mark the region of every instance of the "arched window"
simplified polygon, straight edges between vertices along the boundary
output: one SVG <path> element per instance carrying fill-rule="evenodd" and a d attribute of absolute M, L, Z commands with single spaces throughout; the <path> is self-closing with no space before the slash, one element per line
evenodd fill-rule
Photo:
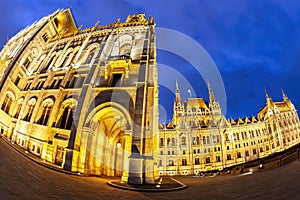
<path fill-rule="evenodd" d="M 163 147 L 164 145 L 164 138 L 160 138 L 160 147 Z"/>
<path fill-rule="evenodd" d="M 25 98 L 20 98 L 18 101 L 18 105 L 17 110 L 14 116 L 14 118 L 18 118 L 21 110 L 24 99 Z"/>
<path fill-rule="evenodd" d="M 46 126 L 48 122 L 51 111 L 54 103 L 52 99 L 48 99 L 44 100 L 43 104 L 43 108 L 41 117 L 40 118 L 37 122 L 39 124 L 44 125 Z"/>
<path fill-rule="evenodd" d="M 128 34 L 123 34 L 125 35 L 117 36 L 115 43 L 111 53 L 111 56 L 126 55 L 130 55 L 132 46 L 132 42 L 133 40 L 132 36 Z"/>
<path fill-rule="evenodd" d="M 9 112 L 11 105 L 14 100 L 15 99 L 13 94 L 10 92 L 9 91 L 6 95 L 3 103 L 1 109 L 8 114 L 9 114 Z"/>
<path fill-rule="evenodd" d="M 209 164 L 210 162 L 210 157 L 206 157 L 206 164 Z"/>
<path fill-rule="evenodd" d="M 64 109 L 63 113 L 60 120 L 59 128 L 66 129 L 70 130 L 73 122 L 73 111 L 71 106 L 69 105 L 67 105 Z"/>
<path fill-rule="evenodd" d="M 87 64 L 91 63 L 93 56 L 94 58 L 96 48 L 91 49 L 88 53 L 88 55 L 86 59 L 85 64 Z"/>
<path fill-rule="evenodd" d="M 33 98 L 29 100 L 27 106 L 28 106 L 27 110 L 27 114 L 26 115 L 23 119 L 24 121 L 28 121 L 29 122 L 32 116 L 33 111 L 36 103 L 36 99 L 34 98 Z"/>
<path fill-rule="evenodd" d="M 53 56 L 52 56 L 50 60 L 46 66 L 47 67 L 44 67 L 41 71 L 41 73 L 44 73 L 49 69 L 53 67 L 52 65 L 53 65 L 56 59 L 56 55 L 55 55 Z"/>
<path fill-rule="evenodd" d="M 175 138 L 172 138 L 172 146 L 175 146 Z"/>
<path fill-rule="evenodd" d="M 168 139 L 167 137 L 167 146 L 171 146 L 171 143 L 169 142 L 171 142 L 169 137 Z"/>
<path fill-rule="evenodd" d="M 72 52 L 70 52 L 64 57 L 64 61 L 61 63 L 60 67 L 64 67 L 69 64 L 68 62 Z"/>

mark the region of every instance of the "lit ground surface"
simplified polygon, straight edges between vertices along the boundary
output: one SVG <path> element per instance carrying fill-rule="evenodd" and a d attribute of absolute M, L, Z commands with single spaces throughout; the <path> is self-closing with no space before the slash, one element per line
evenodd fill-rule
<path fill-rule="evenodd" d="M 295 162 L 273 170 L 242 176 L 232 176 L 200 177 L 174 177 L 178 180 L 189 186 L 187 189 L 177 191 L 156 193 L 143 192 L 136 192 L 118 189 L 107 185 L 106 182 L 114 180 L 95 177 L 81 177 L 65 174 L 48 169 L 30 160 L 16 151 L 2 140 L 0 138 L 0 199 L 73 199 L 134 199 L 228 199 L 267 199 L 265 200 L 274 199 L 300 199 L 300 162 Z"/>

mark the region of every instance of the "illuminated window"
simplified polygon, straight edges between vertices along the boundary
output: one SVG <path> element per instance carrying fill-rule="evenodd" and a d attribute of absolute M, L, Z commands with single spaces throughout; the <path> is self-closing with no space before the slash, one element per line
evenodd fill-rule
<path fill-rule="evenodd" d="M 4 99 L 4 101 L 2 105 L 1 109 L 8 114 L 9 114 L 9 111 L 12 103 L 14 99 L 13 95 L 11 93 L 7 93 Z"/>
<path fill-rule="evenodd" d="M 33 98 L 29 100 L 27 106 L 28 106 L 27 109 L 27 113 L 25 117 L 23 119 L 24 121 L 28 121 L 29 122 L 32 116 L 33 111 L 36 103 L 36 99 Z"/>
<path fill-rule="evenodd" d="M 46 33 L 45 32 L 42 36 L 42 37 L 45 43 L 46 42 L 48 41 L 48 34 Z"/>
<path fill-rule="evenodd" d="M 260 147 L 260 152 L 263 152 L 263 147 Z"/>
<path fill-rule="evenodd" d="M 193 143 L 194 145 L 198 145 L 199 143 L 199 137 L 194 137 L 193 139 Z"/>
<path fill-rule="evenodd" d="M 203 138 L 203 144 L 206 144 L 206 139 L 204 135 Z"/>
<path fill-rule="evenodd" d="M 39 124 L 43 125 L 47 125 L 49 118 L 52 108 L 53 104 L 53 100 L 51 99 L 46 99 L 43 104 L 42 116 L 40 118 L 37 122 Z"/>
<path fill-rule="evenodd" d="M 170 138 L 167 138 L 167 146 L 171 146 L 171 142 L 170 144 L 171 141 Z"/>
<path fill-rule="evenodd" d="M 249 150 L 245 151 L 245 155 L 248 156 L 249 156 L 249 151 L 247 151 Z"/>
<path fill-rule="evenodd" d="M 14 82 L 14 84 L 18 87 L 19 82 L 21 78 L 22 77 L 18 76 L 17 77 Z"/>
<path fill-rule="evenodd" d="M 187 166 L 187 159 L 182 159 L 182 166 Z"/>
<path fill-rule="evenodd" d="M 209 144 L 210 144 L 210 137 L 208 136 L 206 136 L 206 143 Z"/>
<path fill-rule="evenodd" d="M 21 110 L 24 99 L 25 98 L 20 98 L 18 101 L 18 107 L 16 112 L 14 116 L 14 118 L 18 118 Z"/>
<path fill-rule="evenodd" d="M 70 130 L 73 123 L 73 112 L 72 107 L 68 105 L 68 106 L 65 107 L 62 115 L 60 121 L 59 128 Z"/>
<path fill-rule="evenodd" d="M 210 157 L 206 157 L 205 161 L 206 159 L 206 164 L 209 164 L 210 162 Z"/>
<path fill-rule="evenodd" d="M 27 69 L 31 63 L 32 62 L 28 59 L 30 58 L 26 58 L 23 64 L 23 66 Z"/>
<path fill-rule="evenodd" d="M 231 154 L 227 154 L 227 160 L 231 160 Z"/>
<path fill-rule="evenodd" d="M 169 162 L 169 166 L 174 166 L 174 161 L 170 159 Z"/>
<path fill-rule="evenodd" d="M 95 52 L 95 48 L 94 48 L 88 52 L 88 54 L 87 58 L 85 62 L 85 64 L 87 64 L 91 63 L 93 56 L 94 58 Z"/>
<path fill-rule="evenodd" d="M 164 145 L 164 139 L 162 138 L 160 138 L 160 147 L 163 147 Z"/>
<path fill-rule="evenodd" d="M 162 160 L 159 160 L 159 166 L 162 166 Z"/>
<path fill-rule="evenodd" d="M 45 73 L 47 70 L 48 69 L 50 68 L 54 65 L 56 58 L 55 54 L 54 56 L 52 56 L 48 63 L 46 67 L 41 70 L 41 73 Z"/>

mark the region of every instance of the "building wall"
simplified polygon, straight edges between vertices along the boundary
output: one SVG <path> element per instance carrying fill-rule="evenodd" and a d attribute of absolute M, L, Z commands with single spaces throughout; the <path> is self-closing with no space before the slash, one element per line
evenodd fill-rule
<path fill-rule="evenodd" d="M 159 137 L 159 169 L 160 175 L 180 175 L 197 174 L 204 172 L 219 171 L 232 166 L 263 158 L 275 152 L 280 152 L 293 146 L 300 143 L 300 133 L 299 129 L 300 125 L 298 116 L 294 106 L 283 92 L 283 102 L 275 102 L 267 98 L 267 102 L 265 108 L 260 111 L 256 117 L 232 120 L 232 119 L 226 120 L 218 106 L 214 108 L 212 104 L 219 105 L 216 101 L 205 102 L 201 99 L 197 97 L 196 101 L 203 102 L 193 107 L 189 106 L 196 100 L 189 98 L 186 103 L 179 101 L 180 97 L 178 88 L 174 105 L 174 113 L 173 120 L 169 124 L 160 126 Z"/>
<path fill-rule="evenodd" d="M 94 27 L 82 30 L 77 28 L 69 9 L 59 10 L 22 30 L 8 42 L 0 53 L 1 63 L 1 84 L 0 111 L 0 125 L 2 134 L 27 150 L 47 161 L 64 167 L 68 170 L 91 174 L 104 175 L 117 175 L 121 176 L 123 172 L 128 174 L 128 158 L 131 152 L 133 129 L 136 120 L 141 119 L 142 130 L 137 135 L 146 140 L 141 140 L 140 153 L 146 156 L 151 156 L 152 160 L 157 158 L 155 145 L 157 140 L 158 96 L 154 24 L 153 18 L 146 19 L 144 14 L 137 14 L 128 17 L 126 21 L 101 26 L 96 23 Z M 140 115 L 136 115 L 137 104 L 145 105 L 139 101 L 147 103 Z M 140 97 L 138 91 L 140 87 L 144 88 Z M 153 166 L 149 176 L 155 176 Z"/>

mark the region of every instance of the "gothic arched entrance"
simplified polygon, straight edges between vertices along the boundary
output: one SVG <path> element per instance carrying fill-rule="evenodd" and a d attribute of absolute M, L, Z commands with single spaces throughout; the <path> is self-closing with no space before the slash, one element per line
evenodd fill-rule
<path fill-rule="evenodd" d="M 122 176 L 125 168 L 126 171 L 128 164 L 128 158 L 130 153 L 131 143 L 131 129 L 130 131 L 131 124 L 129 115 L 127 111 L 121 106 L 110 102 L 97 106 L 89 116 L 87 119 L 89 122 L 89 132 L 87 140 L 86 152 L 85 157 L 85 167 L 86 171 L 90 174 L 102 175 L 111 176 Z"/>

